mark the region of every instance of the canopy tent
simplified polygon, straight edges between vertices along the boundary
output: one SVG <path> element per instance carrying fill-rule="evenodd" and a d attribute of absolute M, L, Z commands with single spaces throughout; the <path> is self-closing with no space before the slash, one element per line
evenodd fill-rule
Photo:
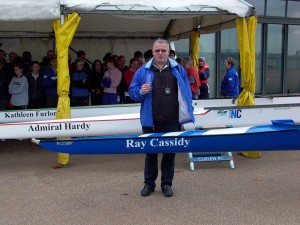
<path fill-rule="evenodd" d="M 107 0 L 105 1 L 97 0 L 7 0 L 0 3 L 0 37 L 53 37 L 53 29 L 51 24 L 52 20 L 57 20 L 62 19 L 64 15 L 70 14 L 75 12 L 81 15 L 81 22 L 76 31 L 75 37 L 94 37 L 92 36 L 107 38 L 113 37 L 124 38 L 154 38 L 163 37 L 171 40 L 185 38 L 189 37 L 192 31 L 197 31 L 198 35 L 209 33 L 236 26 L 236 18 L 241 17 L 248 17 L 255 14 L 254 7 L 242 0 L 174 0 L 170 1 L 160 0 L 144 0 L 143 2 L 135 0 Z M 60 107 L 66 112 L 61 118 L 68 118 L 69 105 L 64 105 Z M 58 87 L 66 76 L 58 74 Z M 68 156 L 64 159 L 58 159 L 58 162 L 64 164 L 68 163 Z M 68 90 L 68 86 L 62 85 L 62 90 L 58 90 L 58 93 Z M 61 110 L 59 105 L 57 111 Z M 65 61 L 63 66 L 67 66 Z M 198 43 L 195 39 L 193 42 Z"/>
<path fill-rule="evenodd" d="M 230 28 L 235 26 L 235 18 L 240 17 L 247 17 L 254 14 L 254 8 L 247 3 L 241 0 L 175 0 L 169 1 L 161 0 L 153 1 L 147 0 L 143 1 L 131 0 L 109 0 L 105 1 L 97 0 L 8 0 L 0 2 L 0 37 L 46 37 L 53 36 L 52 20 L 60 19 L 61 15 L 76 12 L 80 15 L 81 21 L 74 37 L 100 37 L 107 38 L 111 37 L 130 38 L 150 38 L 165 37 L 169 39 L 177 39 L 189 37 L 189 32 L 196 29 L 202 34 L 215 32 L 222 29 Z"/>

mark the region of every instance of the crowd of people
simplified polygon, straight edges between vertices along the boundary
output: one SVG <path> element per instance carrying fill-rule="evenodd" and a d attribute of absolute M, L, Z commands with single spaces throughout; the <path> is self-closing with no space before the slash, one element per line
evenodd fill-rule
<path fill-rule="evenodd" d="M 157 39 L 153 44 L 153 48 L 143 53 L 137 50 L 126 66 L 126 59 L 123 55 L 117 56 L 110 53 L 105 54 L 102 60 L 96 59 L 92 64 L 92 69 L 88 64 L 83 50 L 78 51 L 76 59 L 73 63 L 69 60 L 70 91 L 71 106 L 86 106 L 90 104 L 95 105 L 122 104 L 137 102 L 141 102 L 140 118 L 143 134 L 181 131 L 183 124 L 195 121 L 193 109 L 192 99 L 204 99 L 209 98 L 209 91 L 208 80 L 210 76 L 209 66 L 204 57 L 199 57 L 199 69 L 195 68 L 191 57 L 178 58 L 175 51 L 170 49 L 169 43 L 163 39 Z M 27 51 L 23 53 L 22 57 L 17 57 L 17 54 L 9 53 L 9 62 L 6 62 L 6 53 L 0 48 L 0 102 L 1 109 L 51 108 L 57 106 L 57 59 L 54 51 L 49 50 L 41 63 L 31 60 L 31 53 Z M 149 196 L 155 191 L 158 174 L 158 154 L 146 154 L 144 170 L 144 186 L 141 192 L 141 196 Z M 161 191 L 165 197 L 173 196 L 172 184 L 174 176 L 175 160 L 175 153 L 164 153 L 161 162 Z M 225 97 L 234 97 L 238 95 L 239 80 L 238 75 L 234 67 L 234 60 L 230 57 L 225 60 L 224 66 L 227 71 L 222 81 L 220 94 Z M 65 168 L 70 161 L 67 155 L 67 160 L 63 164 L 60 159 L 54 168 Z"/>
<path fill-rule="evenodd" d="M 146 52 L 136 51 L 127 66 L 126 58 L 122 55 L 118 56 L 109 52 L 105 54 L 102 60 L 98 59 L 94 60 L 91 66 L 87 61 L 85 52 L 81 50 L 77 52 L 77 57 L 74 62 L 69 61 L 70 85 L 70 92 L 71 106 L 79 106 L 135 103 L 128 93 L 128 89 L 135 73 L 141 66 L 153 58 L 153 50 L 149 48 Z M 56 108 L 58 99 L 57 90 L 57 59 L 54 51 L 50 49 L 40 62 L 32 60 L 31 52 L 25 50 L 20 57 L 14 52 L 8 53 L 8 62 L 6 59 L 6 54 L 4 50 L 0 48 L 0 110 L 11 109 L 19 109 Z M 208 80 L 210 76 L 209 66 L 204 57 L 199 57 L 199 69 L 195 69 L 191 57 L 177 58 L 175 50 L 170 50 L 168 57 L 182 66 L 186 71 L 192 93 L 192 99 L 209 99 L 209 89 Z M 220 95 L 224 97 L 237 97 L 238 93 L 239 81 L 237 73 L 234 67 L 234 60 L 230 57 L 225 60 L 224 66 L 227 70 L 221 85 Z"/>

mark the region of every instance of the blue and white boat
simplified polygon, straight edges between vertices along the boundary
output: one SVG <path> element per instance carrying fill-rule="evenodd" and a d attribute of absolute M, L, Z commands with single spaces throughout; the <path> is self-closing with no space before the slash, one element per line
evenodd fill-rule
<path fill-rule="evenodd" d="M 64 153 L 77 154 L 128 154 L 149 153 L 192 152 L 229 152 L 252 151 L 300 150 L 300 125 L 291 120 L 286 120 L 282 121 L 272 121 L 272 125 L 255 126 L 207 130 L 190 131 L 163 133 L 157 133 L 138 135 L 114 136 L 102 136 L 48 140 L 42 140 L 32 139 L 33 142 L 51 151 Z"/>

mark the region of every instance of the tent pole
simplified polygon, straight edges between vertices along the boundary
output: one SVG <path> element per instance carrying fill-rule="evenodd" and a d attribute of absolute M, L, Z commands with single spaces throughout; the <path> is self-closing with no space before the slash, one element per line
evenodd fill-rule
<path fill-rule="evenodd" d="M 61 15 L 60 24 L 63 25 L 64 23 L 64 15 Z"/>

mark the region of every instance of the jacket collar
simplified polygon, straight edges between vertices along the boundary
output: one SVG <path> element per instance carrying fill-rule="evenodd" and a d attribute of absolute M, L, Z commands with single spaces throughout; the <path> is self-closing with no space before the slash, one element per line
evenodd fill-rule
<path fill-rule="evenodd" d="M 170 58 L 168 58 L 168 60 L 167 64 L 172 68 L 177 67 L 175 66 L 179 66 L 178 65 L 177 61 Z M 146 70 L 147 69 L 150 69 L 153 63 L 154 63 L 153 58 L 152 59 L 148 61 L 145 65 Z"/>

